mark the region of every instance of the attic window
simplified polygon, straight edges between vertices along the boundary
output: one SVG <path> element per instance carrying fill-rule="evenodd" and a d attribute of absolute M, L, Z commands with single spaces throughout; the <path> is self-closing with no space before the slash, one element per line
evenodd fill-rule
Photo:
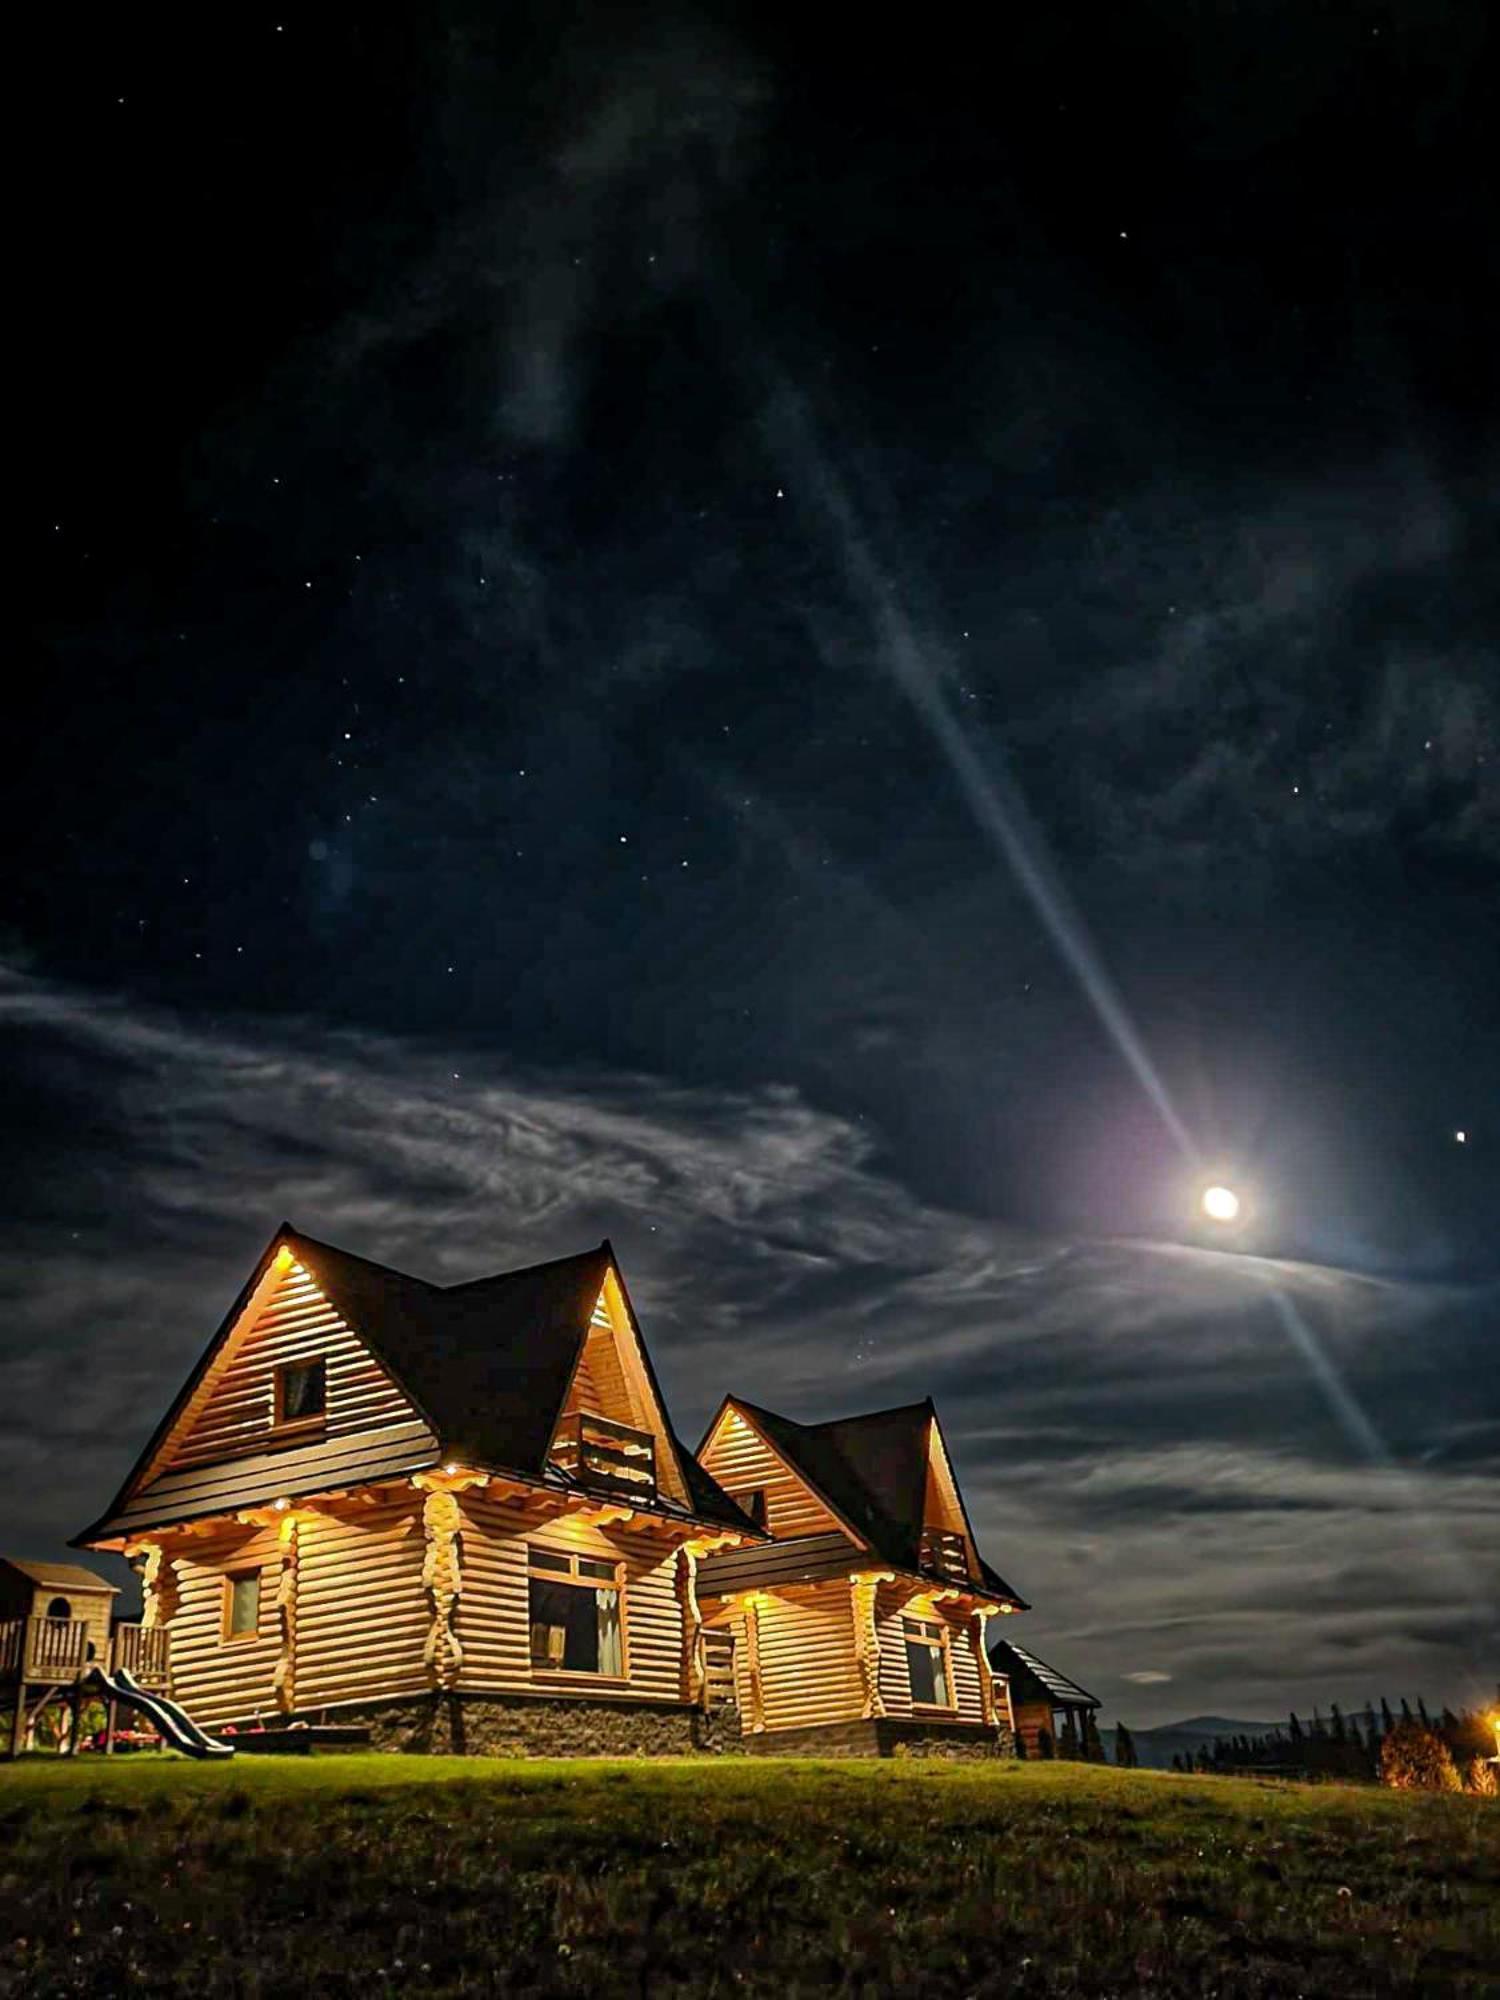
<path fill-rule="evenodd" d="M 72 1608 L 69 1600 L 61 1596 L 56 1596 L 48 1604 L 46 1615 L 48 1619 L 70 1621 L 72 1617 Z"/>
<path fill-rule="evenodd" d="M 741 1505 L 753 1523 L 758 1527 L 764 1529 L 767 1525 L 767 1493 L 764 1487 L 747 1490 L 739 1496 Z"/>
<path fill-rule="evenodd" d="M 275 1371 L 275 1420 L 276 1426 L 316 1422 L 326 1415 L 326 1370 L 324 1358 L 283 1363 Z"/>

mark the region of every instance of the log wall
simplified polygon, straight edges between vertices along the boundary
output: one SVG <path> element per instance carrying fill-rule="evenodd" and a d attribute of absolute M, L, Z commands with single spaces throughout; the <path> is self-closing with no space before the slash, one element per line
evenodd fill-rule
<path fill-rule="evenodd" d="M 682 1694 L 683 1617 L 676 1589 L 676 1547 L 635 1534 L 581 1526 L 565 1515 L 545 1520 L 493 1500 L 478 1488 L 461 1494 L 463 1585 L 454 1625 L 464 1655 L 457 1686 L 462 1690 L 569 1693 L 609 1699 L 609 1686 L 588 1677 L 532 1673 L 529 1649 L 529 1607 L 526 1550 L 527 1542 L 625 1563 L 624 1615 L 628 1684 L 617 1691 L 621 1697 L 678 1701 Z"/>

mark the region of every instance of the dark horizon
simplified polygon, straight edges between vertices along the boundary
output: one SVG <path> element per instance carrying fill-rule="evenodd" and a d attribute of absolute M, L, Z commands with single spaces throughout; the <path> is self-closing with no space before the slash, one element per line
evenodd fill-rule
<path fill-rule="evenodd" d="M 892 48 L 747 9 L 507 14 L 444 3 L 412 23 L 265 20 L 36 30 L 31 313 L 22 467 L 25 634 L 7 785 L 0 974 L 8 1129 L 0 1364 L 0 1551 L 55 1555 L 113 1491 L 278 1220 L 419 1274 L 452 1281 L 614 1240 L 679 1429 L 690 1442 L 725 1389 L 808 1420 L 933 1396 L 988 1557 L 1032 1604 L 1019 1636 L 1135 1726 L 1368 1700 L 1488 1701 L 1500 1656 L 1500 693 L 1493 221 L 1478 70 L 1483 8 L 1358 7 L 1334 21 L 1274 1 L 1228 18 L 1064 10 L 1015 24 L 989 62 L 960 22 Z M 1245 1195 L 1243 1224 L 1218 1234 L 1196 1209 L 1210 1175 Z"/>

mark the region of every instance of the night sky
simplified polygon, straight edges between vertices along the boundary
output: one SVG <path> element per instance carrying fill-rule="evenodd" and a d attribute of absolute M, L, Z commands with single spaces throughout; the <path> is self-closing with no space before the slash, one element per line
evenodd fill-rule
<path fill-rule="evenodd" d="M 0 957 L 6 1174 L 0 1213 L 0 1547 L 52 1556 L 107 1500 L 279 1219 L 427 1277 L 456 1280 L 614 1239 L 681 1431 L 693 1442 L 725 1389 L 809 1420 L 934 1395 L 988 1556 L 1035 1607 L 1017 1634 L 1134 1724 L 1416 1693 L 1457 1704 L 1489 1694 L 1500 1665 L 1500 456 L 1493 127 L 1478 89 L 1484 3 L 1168 5 L 849 17 L 545 6 L 69 18 L 43 25 L 19 80 L 26 149 L 13 536 L 23 632 L 8 698 Z M 1209 1172 L 1246 1194 L 1246 1220 L 1226 1237 L 1194 1219 Z"/>

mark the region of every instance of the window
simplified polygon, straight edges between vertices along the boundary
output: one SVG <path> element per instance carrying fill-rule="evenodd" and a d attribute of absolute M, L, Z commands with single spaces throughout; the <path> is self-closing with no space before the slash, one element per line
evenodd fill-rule
<path fill-rule="evenodd" d="M 223 1636 L 225 1641 L 255 1638 L 259 1630 L 261 1573 L 258 1568 L 230 1574 L 225 1580 Z"/>
<path fill-rule="evenodd" d="M 326 1372 L 324 1359 L 320 1358 L 283 1364 L 275 1370 L 275 1424 L 282 1425 L 315 1421 L 324 1418 L 326 1410 Z"/>
<path fill-rule="evenodd" d="M 907 1618 L 903 1624 L 913 1706 L 951 1708 L 955 1706 L 951 1688 L 946 1634 L 942 1625 Z"/>
<path fill-rule="evenodd" d="M 577 1673 L 617 1679 L 625 1678 L 623 1593 L 618 1562 L 528 1545 L 530 1648 L 533 1671 L 548 1673 Z"/>
<path fill-rule="evenodd" d="M 65 1620 L 72 1620 L 72 1608 L 69 1600 L 64 1597 L 59 1596 L 53 1598 L 48 1605 L 46 1615 L 48 1619 Z"/>
<path fill-rule="evenodd" d="M 741 1506 L 756 1526 L 764 1529 L 767 1524 L 767 1496 L 765 1488 L 756 1488 L 739 1495 Z"/>

